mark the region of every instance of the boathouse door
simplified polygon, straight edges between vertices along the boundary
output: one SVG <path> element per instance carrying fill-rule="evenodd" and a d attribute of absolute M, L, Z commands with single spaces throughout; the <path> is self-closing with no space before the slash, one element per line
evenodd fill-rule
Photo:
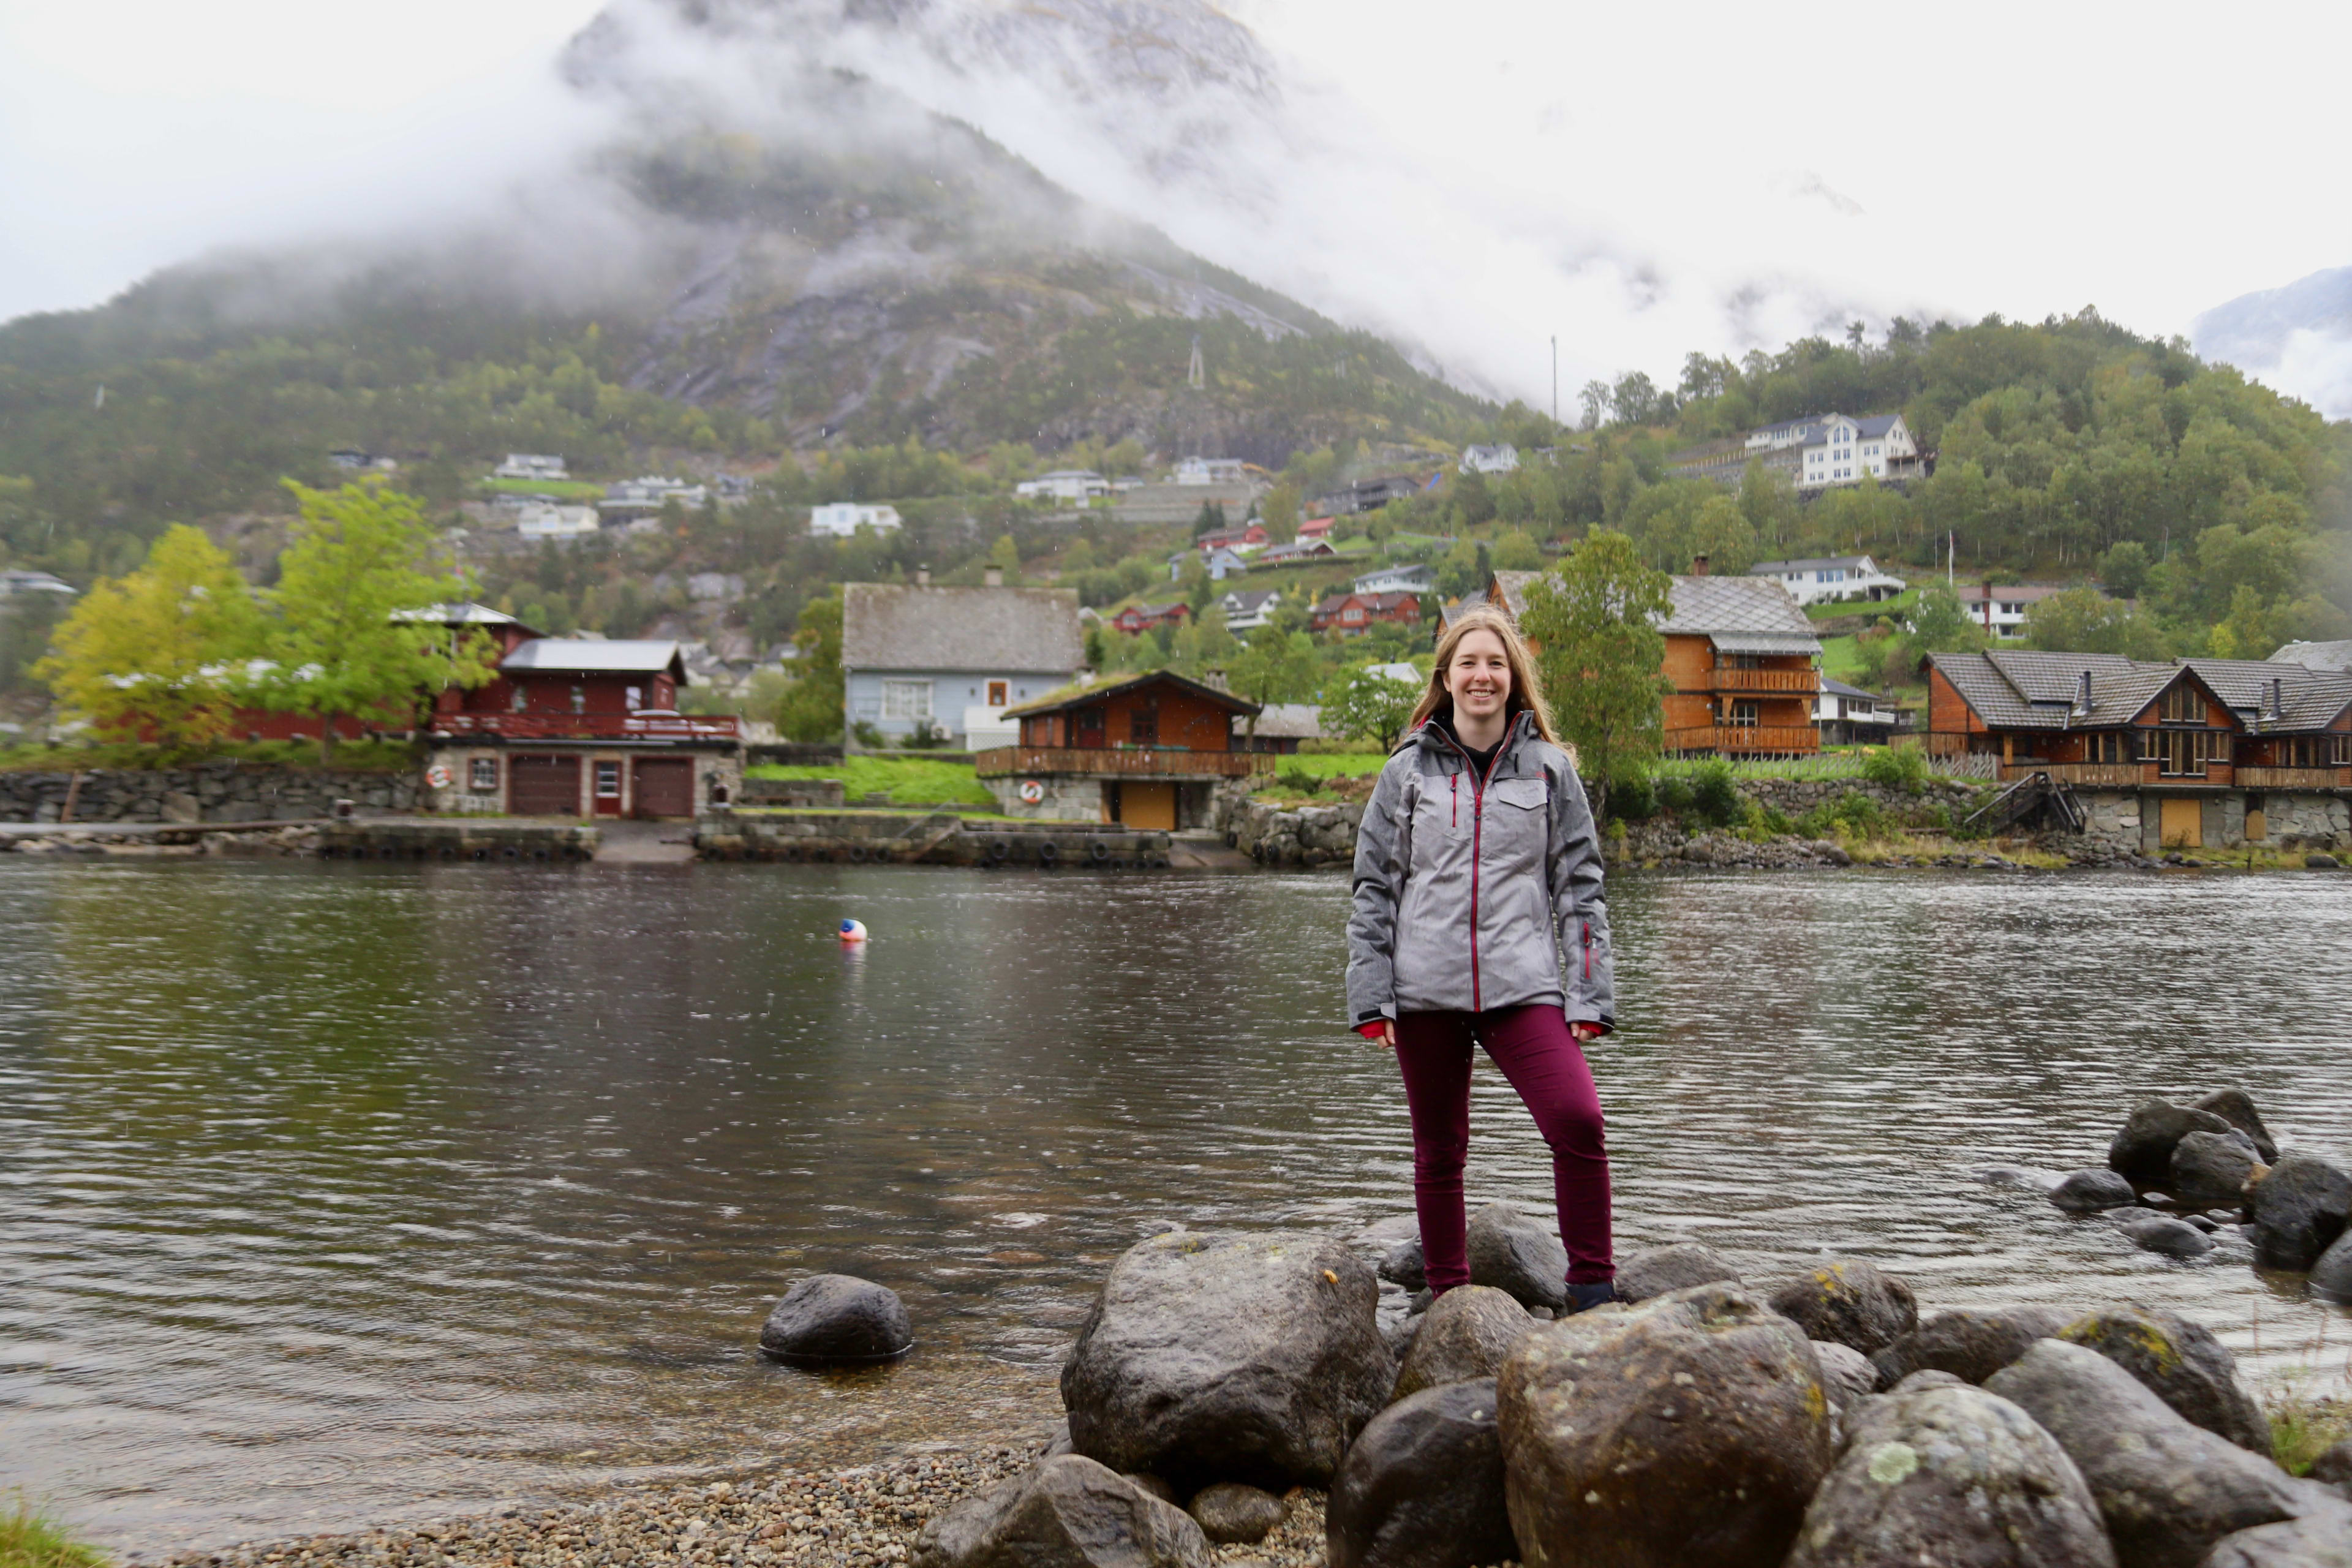
<path fill-rule="evenodd" d="M 2194 848 L 2202 847 L 2202 801 L 2193 798 L 2162 798 L 2159 806 L 2160 846 L 2167 849 Z"/>
<path fill-rule="evenodd" d="M 635 761 L 635 815 L 640 817 L 689 817 L 695 815 L 694 764 L 692 758 L 639 758 Z"/>
<path fill-rule="evenodd" d="M 1171 782 L 1121 781 L 1118 787 L 1117 820 L 1135 829 L 1173 831 L 1176 826 L 1176 784 Z"/>
<path fill-rule="evenodd" d="M 511 757 L 508 770 L 508 811 L 516 816 L 556 816 L 577 818 L 582 813 L 580 787 L 580 760 L 577 756 L 520 754 Z"/>

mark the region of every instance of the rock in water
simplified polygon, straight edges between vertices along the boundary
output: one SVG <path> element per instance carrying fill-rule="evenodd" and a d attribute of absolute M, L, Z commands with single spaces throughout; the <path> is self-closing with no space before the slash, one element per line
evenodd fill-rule
<path fill-rule="evenodd" d="M 2316 1296 L 2340 1303 L 2352 1304 L 2352 1228 L 2338 1237 L 2313 1265 L 2308 1283 L 2310 1290 Z"/>
<path fill-rule="evenodd" d="M 1987 1390 L 2018 1405 L 2056 1439 L 2083 1475 L 2100 1508 L 2122 1568 L 2193 1568 L 2216 1542 L 2234 1531 L 2297 1517 L 2319 1505 L 2318 1489 L 2291 1479 L 2273 1464 L 2184 1420 L 2122 1367 L 2083 1346 L 2045 1339 L 1987 1382 Z"/>
<path fill-rule="evenodd" d="M 1505 1202 L 1487 1205 L 1469 1223 L 1466 1239 L 1467 1258 L 1472 1282 L 1505 1290 L 1524 1306 L 1544 1306 L 1556 1310 L 1567 1304 L 1566 1279 L 1568 1262 L 1565 1249 L 1556 1234 L 1541 1222 L 1525 1215 Z"/>
<path fill-rule="evenodd" d="M 2269 1133 L 2250 1097 L 2240 1089 L 2225 1089 L 2207 1094 L 2190 1102 L 2190 1108 L 2220 1116 L 2251 1139 L 2263 1163 L 2275 1163 L 2279 1156 L 2278 1147 Z"/>
<path fill-rule="evenodd" d="M 2144 1249 L 2176 1258 L 2191 1259 L 2213 1249 L 2214 1243 L 2206 1233 L 2182 1220 L 2160 1214 L 2126 1220 L 2118 1227 L 2130 1240 Z"/>
<path fill-rule="evenodd" d="M 1391 1405 L 1363 1429 L 1332 1485 L 1326 1513 L 1328 1568 L 1475 1568 L 1519 1556 L 1506 1501 L 1505 1468 L 1496 1418 L 1496 1384 L 1492 1378 L 1429 1388 Z"/>
<path fill-rule="evenodd" d="M 1822 1266 L 1776 1289 L 1769 1300 L 1772 1310 L 1800 1324 L 1811 1339 L 1844 1344 L 1866 1356 L 1919 1326 L 1915 1296 L 1906 1283 L 1864 1260 L 1837 1260 Z"/>
<path fill-rule="evenodd" d="M 2193 1131 L 2228 1133 L 2231 1124 L 2217 1114 L 2172 1104 L 2160 1097 L 2153 1097 L 2136 1106 L 2110 1145 L 2108 1165 L 2140 1190 L 2161 1189 L 2169 1178 L 2171 1156 L 2181 1137 Z"/>
<path fill-rule="evenodd" d="M 1633 1305 L 1675 1290 L 1707 1283 L 1742 1283 L 1737 1269 L 1722 1255 L 1700 1243 L 1681 1243 L 1638 1251 L 1619 1263 L 1614 1282 L 1618 1300 Z"/>
<path fill-rule="evenodd" d="M 2338 1442 L 2323 1453 L 2313 1462 L 2308 1472 L 2310 1479 L 2341 1488 L 2352 1486 L 2352 1437 Z"/>
<path fill-rule="evenodd" d="M 2112 1170 L 2093 1168 L 2075 1171 L 2065 1176 L 2049 1194 L 2052 1204 L 2069 1213 L 2094 1213 L 2135 1205 L 2137 1195 L 2130 1182 Z"/>
<path fill-rule="evenodd" d="M 1032 1472 L 958 1504 L 923 1528 L 911 1554 L 912 1568 L 1210 1568 L 1213 1555 L 1200 1526 L 1185 1511 L 1146 1493 L 1110 1470 L 1081 1456 L 1066 1456 L 1046 1461 Z"/>
<path fill-rule="evenodd" d="M 1537 1329 L 1538 1321 L 1505 1291 L 1474 1284 L 1459 1287 L 1436 1299 L 1425 1315 L 1398 1374 L 1391 1397 L 1393 1401 L 1441 1384 L 1494 1377 L 1507 1353 L 1521 1336 Z"/>
<path fill-rule="evenodd" d="M 2056 1309 L 2026 1307 L 2008 1309 L 1958 1310 L 1937 1314 L 1871 1357 L 1880 1371 L 1880 1387 L 1891 1387 L 1914 1373 L 1929 1369 L 1950 1373 L 1967 1383 L 1980 1384 L 1994 1373 L 2016 1360 L 2037 1339 L 2054 1335 L 2073 1319 Z"/>
<path fill-rule="evenodd" d="M 2123 1368 L 2185 1419 L 2265 1458 L 2272 1456 L 2272 1432 L 2262 1407 L 2237 1379 L 2232 1353 L 2204 1326 L 2166 1311 L 2128 1305 L 2091 1311 L 2067 1326 L 2056 1338 L 2094 1350 Z"/>
<path fill-rule="evenodd" d="M 1870 1395 L 1876 1386 L 1877 1368 L 1866 1356 L 1846 1345 L 1817 1340 L 1811 1343 L 1823 1376 L 1824 1388 L 1833 1408 L 1843 1413 Z"/>
<path fill-rule="evenodd" d="M 2175 1148 L 2166 1190 L 2185 1205 L 2240 1207 L 2245 1201 L 2245 1184 L 2261 1164 L 2256 1148 L 2249 1135 L 2233 1128 L 2228 1133 L 2191 1132 L 2184 1135 Z"/>
<path fill-rule="evenodd" d="M 759 1348 L 767 1355 L 788 1363 L 807 1365 L 885 1361 L 905 1354 L 914 1344 L 909 1317 L 897 1293 L 883 1286 L 853 1277 L 829 1274 L 810 1277 L 794 1283 L 772 1311 L 763 1326 Z"/>
<path fill-rule="evenodd" d="M 1399 1285 L 1411 1291 L 1425 1289 L 1427 1284 L 1423 1244 L 1417 1235 L 1398 1242 L 1385 1253 L 1378 1268 L 1379 1278 Z"/>
<path fill-rule="evenodd" d="M 2016 1405 L 1980 1389 L 1964 1386 L 1927 1387 L 1874 1400 L 1857 1413 L 1841 1460 L 1812 1498 L 1786 1568 L 1879 1568 L 1887 1564 L 1934 1563 L 1939 1568 L 2116 1568 L 2116 1557 L 2090 1489 L 2060 1446 Z"/>
<path fill-rule="evenodd" d="M 1287 1518 L 1288 1506 L 1280 1499 L 1262 1489 L 1239 1483 L 1220 1482 L 1204 1489 L 1193 1497 L 1187 1510 L 1213 1543 L 1253 1543 L 1262 1540 Z"/>
<path fill-rule="evenodd" d="M 2352 1568 L 2352 1512 L 2341 1518 L 2313 1516 L 2233 1533 L 2221 1541 L 2202 1561 L 2200 1568 Z"/>
<path fill-rule="evenodd" d="M 1778 1568 L 1831 1458 L 1831 1416 L 1818 1363 L 1801 1330 L 1737 1287 L 1709 1283 L 1618 1310 L 1579 1314 L 1527 1337 L 1511 1352 L 1498 1378 L 1498 1411 L 1512 1524 L 1528 1568 L 1591 1563 L 1618 1568 Z"/>
<path fill-rule="evenodd" d="M 1150 1238 L 1117 1260 L 1060 1375 L 1075 1450 L 1118 1470 L 1146 1470 L 1186 1488 L 1236 1479 L 1276 1487 L 1328 1482 L 1354 1434 L 1385 1401 L 1394 1373 L 1376 1317 L 1378 1289 L 1372 1269 L 1338 1240 L 1300 1231 L 1234 1234 L 1182 1232 Z"/>
<path fill-rule="evenodd" d="M 2259 1262 L 2273 1268 L 2306 1271 L 2346 1228 L 2347 1216 L 2352 1216 L 2352 1177 L 2330 1163 L 2311 1155 L 2289 1154 L 2279 1160 L 2252 1189 L 2250 1206 L 2255 1229 L 2253 1238 Z"/>

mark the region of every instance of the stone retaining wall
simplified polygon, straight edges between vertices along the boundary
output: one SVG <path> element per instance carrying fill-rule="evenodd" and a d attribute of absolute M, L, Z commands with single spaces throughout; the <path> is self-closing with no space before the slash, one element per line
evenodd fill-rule
<path fill-rule="evenodd" d="M 71 820 L 79 822 L 251 822 L 331 816 L 337 800 L 352 799 L 363 813 L 405 813 L 418 809 L 419 780 L 414 773 L 349 772 L 219 763 L 178 769 L 82 771 Z M 59 821 L 75 776 L 69 772 L 0 772 L 0 822 L 53 822 Z"/>

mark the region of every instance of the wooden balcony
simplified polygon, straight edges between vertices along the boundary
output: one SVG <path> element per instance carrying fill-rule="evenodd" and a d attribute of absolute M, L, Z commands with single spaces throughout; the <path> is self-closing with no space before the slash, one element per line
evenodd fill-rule
<path fill-rule="evenodd" d="M 1059 748 L 1013 746 L 993 748 L 974 752 L 976 773 L 982 777 L 1047 775 L 1172 778 L 1177 779 L 1212 777 L 1241 778 L 1275 769 L 1276 753 L 1197 751 L 1171 748 Z"/>
<path fill-rule="evenodd" d="M 2352 788 L 2352 767 L 2304 768 L 2240 765 L 2235 769 L 2236 782 L 2241 787 L 2252 790 L 2325 790 Z"/>
<path fill-rule="evenodd" d="M 740 738 L 740 721 L 732 715 L 702 716 L 640 710 L 636 712 L 566 714 L 432 712 L 427 728 L 435 737 L 488 737 L 510 740 L 730 741 Z"/>
<path fill-rule="evenodd" d="M 1820 675 L 1814 669 L 1745 668 L 1720 667 L 1712 669 L 1712 691 L 1729 693 L 1783 693 L 1811 698 L 1822 690 Z"/>
<path fill-rule="evenodd" d="M 2051 763 L 2021 759 L 2000 766 L 1999 782 L 2009 783 L 2038 773 L 2047 773 L 2053 783 L 2088 788 L 2136 788 L 2153 780 L 2152 771 L 2137 763 Z"/>
<path fill-rule="evenodd" d="M 1712 752 L 1726 754 L 1761 754 L 1782 755 L 1818 752 L 1820 746 L 1818 728 L 1810 724 L 1800 726 L 1738 726 L 1714 725 L 1666 730 L 1662 740 L 1666 752 Z"/>

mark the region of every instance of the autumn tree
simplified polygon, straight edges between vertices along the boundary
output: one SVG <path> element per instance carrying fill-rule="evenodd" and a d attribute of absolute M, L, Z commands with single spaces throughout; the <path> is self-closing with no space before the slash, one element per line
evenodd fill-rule
<path fill-rule="evenodd" d="M 263 624 L 252 594 L 226 554 L 196 528 L 173 524 L 155 541 L 143 565 L 121 579 L 100 579 L 80 600 L 54 635 L 55 651 L 34 669 L 73 712 L 89 721 L 101 733 L 146 736 L 171 749 L 203 747 L 226 735 L 236 708 L 242 667 L 259 648 Z"/>
<path fill-rule="evenodd" d="M 1583 777 L 1600 792 L 1641 775 L 1661 747 L 1664 695 L 1673 688 L 1664 674 L 1664 637 L 1659 627 L 1671 610 L 1670 575 L 1645 564 L 1627 536 L 1597 529 L 1553 571 L 1528 584 L 1521 628 L 1537 647 L 1546 693 L 1564 739 L 1576 747 Z"/>

